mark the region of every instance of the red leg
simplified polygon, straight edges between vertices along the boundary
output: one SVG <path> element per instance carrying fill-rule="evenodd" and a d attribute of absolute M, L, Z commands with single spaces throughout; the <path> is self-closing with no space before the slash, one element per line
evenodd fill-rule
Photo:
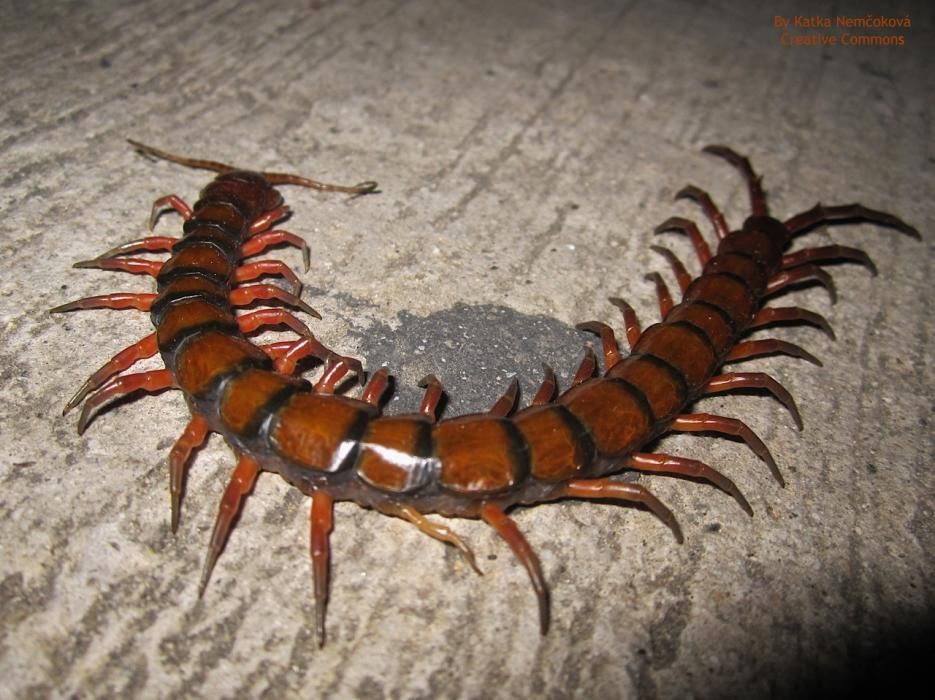
<path fill-rule="evenodd" d="M 300 295 L 302 288 L 302 283 L 293 271 L 280 260 L 263 260 L 244 264 L 235 270 L 234 278 L 237 283 L 253 280 L 265 275 L 277 275 L 283 277 L 289 284 L 294 295 Z"/>
<path fill-rule="evenodd" d="M 789 342 L 777 339 L 762 339 L 741 342 L 734 346 L 725 358 L 724 362 L 733 362 L 773 354 L 783 354 L 806 360 L 821 367 L 821 361 L 813 355 L 797 345 Z"/>
<path fill-rule="evenodd" d="M 640 471 L 649 472 L 674 474 L 701 479 L 713 484 L 734 498 L 738 503 L 749 515 L 753 516 L 753 511 L 746 499 L 732 481 L 719 472 L 700 461 L 661 453 L 635 453 L 629 457 L 628 463 L 631 467 Z"/>
<path fill-rule="evenodd" d="M 631 350 L 636 344 L 641 334 L 640 325 L 636 314 L 632 307 L 626 302 L 620 298 L 612 297 L 608 300 L 622 311 L 627 339 Z"/>
<path fill-rule="evenodd" d="M 766 390 L 785 406 L 792 416 L 799 430 L 803 428 L 802 420 L 794 400 L 791 395 L 777 380 L 762 372 L 752 373 L 727 373 L 712 377 L 702 389 L 703 393 L 707 395 L 737 390 Z"/>
<path fill-rule="evenodd" d="M 430 417 L 434 422 L 437 418 L 437 411 L 438 405 L 443 395 L 443 387 L 439 380 L 433 375 L 427 375 L 418 384 L 419 387 L 425 389 L 425 393 L 419 409 L 419 412 Z"/>
<path fill-rule="evenodd" d="M 291 245 L 301 250 L 303 258 L 304 268 L 307 273 L 310 267 L 310 250 L 308 244 L 300 237 L 292 233 L 282 230 L 272 230 L 260 233 L 252 237 L 241 246 L 241 256 L 245 258 L 260 254 L 270 247 L 284 243 Z"/>
<path fill-rule="evenodd" d="M 113 248 L 98 256 L 97 259 L 104 259 L 141 251 L 152 252 L 170 252 L 175 244 L 181 239 L 167 236 L 151 236 L 145 238 L 125 243 Z"/>
<path fill-rule="evenodd" d="M 729 228 L 722 214 L 707 192 L 689 184 L 676 194 L 676 199 L 690 199 L 698 203 L 702 208 L 705 214 L 712 224 L 719 239 L 724 239 L 730 232 Z"/>
<path fill-rule="evenodd" d="M 486 503 L 481 506 L 480 513 L 482 519 L 489 525 L 507 542 L 517 559 L 525 568 L 535 591 L 538 602 L 541 634 L 546 635 L 549 625 L 549 592 L 542 572 L 540 563 L 535 553 L 513 520 L 497 505 L 490 503 Z"/>
<path fill-rule="evenodd" d="M 82 434 L 91 421 L 93 415 L 97 408 L 111 400 L 131 394 L 136 391 L 144 391 L 148 393 L 156 393 L 174 386 L 174 382 L 171 372 L 167 369 L 162 369 L 115 377 L 101 388 L 90 395 L 82 408 L 78 423 L 78 433 Z"/>
<path fill-rule="evenodd" d="M 679 415 L 672 423 L 671 430 L 679 432 L 708 432 L 737 437 L 743 440 L 751 450 L 767 464 L 774 477 L 781 485 L 785 486 L 784 480 L 768 448 L 756 434 L 743 422 L 736 419 L 704 413 Z"/>
<path fill-rule="evenodd" d="M 692 281 L 692 277 L 687 271 L 684 265 L 674 253 L 666 248 L 653 245 L 651 249 L 666 258 L 677 280 L 681 292 L 684 294 Z"/>
<path fill-rule="evenodd" d="M 170 451 L 168 462 L 169 462 L 171 522 L 171 530 L 173 534 L 177 532 L 179 521 L 181 496 L 183 491 L 186 466 L 191 456 L 192 452 L 202 447 L 207 439 L 209 427 L 207 422 L 202 416 L 195 414 Z"/>
<path fill-rule="evenodd" d="M 246 334 L 251 333 L 262 327 L 280 325 L 285 325 L 298 334 L 307 337 L 312 335 L 310 329 L 292 314 L 282 309 L 274 308 L 256 310 L 236 318 L 241 331 Z"/>
<path fill-rule="evenodd" d="M 268 344 L 260 347 L 274 360 L 275 367 L 277 372 L 290 375 L 295 372 L 298 362 L 306 357 L 313 356 L 325 363 L 341 357 L 316 340 L 310 333 L 297 340 L 283 341 Z"/>
<path fill-rule="evenodd" d="M 753 330 L 780 323 L 795 323 L 802 322 L 816 326 L 828 334 L 831 339 L 835 339 L 835 333 L 827 320 L 822 316 L 814 312 L 798 307 L 764 307 L 757 312 L 747 330 Z"/>
<path fill-rule="evenodd" d="M 807 263 L 816 263 L 836 261 L 845 261 L 856 262 L 868 268 L 873 275 L 877 276 L 877 268 L 865 251 L 856 248 L 838 245 L 830 245 L 821 247 L 809 248 L 784 255 L 782 259 L 782 269 L 788 269 L 797 267 Z"/>
<path fill-rule="evenodd" d="M 682 233 L 688 236 L 691 242 L 699 261 L 702 266 L 706 265 L 712 256 L 711 250 L 706 242 L 697 226 L 693 221 L 680 217 L 671 217 L 654 229 L 654 233 L 670 232 L 669 231 Z"/>
<path fill-rule="evenodd" d="M 389 381 L 389 373 L 387 367 L 381 367 L 378 371 L 373 374 L 364 389 L 361 395 L 362 400 L 378 407 L 382 397 L 386 391 Z"/>
<path fill-rule="evenodd" d="M 318 319 L 322 318 L 315 310 L 298 297 L 275 285 L 263 284 L 253 284 L 239 287 L 231 291 L 229 298 L 231 304 L 236 307 L 246 306 L 256 301 L 265 301 L 274 299 L 299 309 Z"/>
<path fill-rule="evenodd" d="M 223 494 L 212 533 L 199 587 L 198 596 L 202 597 L 217 559 L 223 549 L 228 537 L 232 524 L 242 505 L 244 498 L 252 489 L 260 469 L 259 465 L 253 458 L 246 455 L 241 455 L 239 461 Z"/>
<path fill-rule="evenodd" d="M 895 229 L 917 239 L 921 238 L 917 230 L 891 214 L 867 208 L 857 203 L 847 205 L 829 206 L 824 206 L 818 203 L 811 209 L 792 217 L 784 222 L 792 237 L 798 235 L 818 225 L 850 220 L 868 222 Z"/>
<path fill-rule="evenodd" d="M 654 282 L 661 316 L 664 320 L 674 305 L 670 293 L 664 281 L 659 273 L 654 272 L 645 276 L 646 279 Z"/>
<path fill-rule="evenodd" d="M 156 200 L 153 204 L 149 221 L 149 230 L 153 230 L 158 219 L 162 212 L 170 208 L 178 212 L 185 221 L 189 220 L 192 215 L 192 209 L 186 202 L 176 195 L 167 195 Z"/>
<path fill-rule="evenodd" d="M 595 354 L 591 347 L 585 346 L 585 354 L 572 381 L 571 386 L 576 386 L 593 377 L 597 367 L 597 362 Z"/>
<path fill-rule="evenodd" d="M 567 483 L 563 490 L 563 495 L 573 498 L 586 499 L 606 499 L 637 503 L 643 504 L 665 524 L 671 529 L 678 543 L 683 543 L 683 535 L 676 519 L 669 509 L 648 490 L 639 484 L 628 483 L 605 478 L 598 479 L 572 480 Z"/>
<path fill-rule="evenodd" d="M 837 298 L 836 289 L 832 278 L 827 272 L 815 265 L 805 264 L 792 269 L 779 272 L 770 279 L 767 285 L 766 296 L 771 295 L 805 282 L 817 282 L 827 289 L 832 303 L 836 302 Z"/>
<path fill-rule="evenodd" d="M 62 313 L 80 310 L 107 308 L 116 310 L 133 309 L 148 312 L 157 295 L 150 293 L 125 293 L 120 292 L 103 295 L 87 297 L 60 305 L 50 310 L 50 313 Z"/>
<path fill-rule="evenodd" d="M 325 640 L 325 616 L 329 594 L 330 534 L 333 528 L 333 500 L 328 493 L 316 489 L 312 494 L 312 501 L 310 511 L 310 551 L 312 563 L 316 616 L 316 629 L 319 647 L 323 647 Z"/>
<path fill-rule="evenodd" d="M 86 269 L 97 269 L 127 272 L 133 274 L 142 274 L 157 277 L 163 265 L 162 261 L 133 258 L 98 258 L 93 260 L 81 261 L 73 264 L 73 268 Z"/>
<path fill-rule="evenodd" d="M 742 174 L 747 185 L 751 204 L 752 216 L 769 216 L 768 209 L 761 185 L 761 178 L 756 174 L 747 158 L 738 154 L 728 147 L 719 145 L 712 145 L 704 148 L 703 152 L 717 156 L 726 160 L 738 169 Z"/>
<path fill-rule="evenodd" d="M 333 394 L 337 386 L 344 377 L 350 372 L 355 373 L 360 383 L 363 384 L 363 373 L 361 363 L 355 359 L 339 356 L 336 361 L 332 362 L 325 370 L 323 374 L 315 385 L 314 390 L 317 393 L 328 394 Z"/>
<path fill-rule="evenodd" d="M 261 344 L 259 346 L 273 361 L 278 361 L 292 350 L 296 346 L 304 339 L 295 339 L 297 340 L 276 341 L 276 342 Z M 277 371 L 284 374 L 291 374 L 293 371 L 280 371 L 277 365 Z"/>
<path fill-rule="evenodd" d="M 275 370 L 282 374 L 291 375 L 295 372 L 298 362 L 313 353 L 306 336 L 297 340 L 283 341 L 261 345 L 261 349 L 274 361 Z"/>
<path fill-rule="evenodd" d="M 252 235 L 264 232 L 272 225 L 290 215 L 290 210 L 288 206 L 283 205 L 262 215 L 254 220 L 251 224 L 248 231 Z"/>
<path fill-rule="evenodd" d="M 492 415 L 505 417 L 511 414 L 515 406 L 519 392 L 519 382 L 514 378 L 503 395 L 498 399 L 492 407 L 489 412 Z"/>
<path fill-rule="evenodd" d="M 551 403 L 555 395 L 557 388 L 557 382 L 555 374 L 551 367 L 543 362 L 544 376 L 543 381 L 533 399 L 530 405 L 542 405 Z"/>
<path fill-rule="evenodd" d="M 593 333 L 601 337 L 605 373 L 620 361 L 621 358 L 618 343 L 615 337 L 614 331 L 608 325 L 598 321 L 581 323 L 576 325 L 576 329 Z"/>
<path fill-rule="evenodd" d="M 102 385 L 114 376 L 124 371 L 140 360 L 154 356 L 158 351 L 158 346 L 156 340 L 156 334 L 152 333 L 136 343 L 127 347 L 118 353 L 89 377 L 66 405 L 63 411 L 63 416 L 78 405 L 89 393 Z"/>

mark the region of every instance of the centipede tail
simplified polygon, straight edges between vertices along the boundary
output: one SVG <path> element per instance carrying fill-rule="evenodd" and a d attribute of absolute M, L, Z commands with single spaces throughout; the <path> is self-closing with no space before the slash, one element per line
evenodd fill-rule
<path fill-rule="evenodd" d="M 644 486 L 612 478 L 626 469 L 704 480 L 729 495 L 751 516 L 750 504 L 732 481 L 705 462 L 646 450 L 657 437 L 672 432 L 713 434 L 741 439 L 781 485 L 785 483 L 773 454 L 744 421 L 690 410 L 695 401 L 706 395 L 752 389 L 773 395 L 801 429 L 801 417 L 791 394 L 773 378 L 761 372 L 722 372 L 723 365 L 769 354 L 783 354 L 821 364 L 804 348 L 779 339 L 745 339 L 750 331 L 783 324 L 808 324 L 834 336 L 827 319 L 804 308 L 766 306 L 767 299 L 805 283 L 821 283 L 834 295 L 833 281 L 820 265 L 833 261 L 855 262 L 877 272 L 865 251 L 836 244 L 785 252 L 793 238 L 818 225 L 863 220 L 919 238 L 918 231 L 894 216 L 856 204 L 815 207 L 782 221 L 771 216 L 760 179 L 746 158 L 721 145 L 704 150 L 736 167 L 746 184 L 752 214 L 733 232 L 708 192 L 688 185 L 676 196 L 697 202 L 719 240 L 713 252 L 696 223 L 678 216 L 666 220 L 655 231 L 687 235 L 703 272 L 694 279 L 672 251 L 654 245 L 673 272 L 681 298 L 677 301 L 659 274 L 651 273 L 662 320 L 643 329 L 631 305 L 616 296 L 609 300 L 621 313 L 630 354 L 622 353 L 612 326 L 595 320 L 577 326 L 600 339 L 600 357 L 588 346 L 568 388 L 560 393 L 555 373 L 546 365 L 542 383 L 528 407 L 517 409 L 518 385 L 514 380 L 487 412 L 437 420 L 443 385 L 431 374 L 420 383 L 426 393 L 416 413 L 384 417 L 381 402 L 390 381 L 386 368 L 366 380 L 361 363 L 325 347 L 292 311 L 319 316 L 301 297 L 301 281 L 288 267 L 276 260 L 250 260 L 276 244 L 298 247 L 308 269 L 309 246 L 296 235 L 273 227 L 290 213 L 276 186 L 295 185 L 356 196 L 375 192 L 376 182 L 337 186 L 294 175 L 244 171 L 223 163 L 183 157 L 130 141 L 144 155 L 219 173 L 191 207 L 175 194 L 155 200 L 149 228 L 168 207 L 183 218 L 181 237 L 149 236 L 117 246 L 75 267 L 114 270 L 155 277 L 158 293 L 119 292 L 80 299 L 51 309 L 56 313 L 93 309 L 134 309 L 150 313 L 156 332 L 129 345 L 92 374 L 65 407 L 65 412 L 81 406 L 78 428 L 81 433 L 105 404 L 134 392 L 182 391 L 193 417 L 169 453 L 170 528 L 178 530 L 186 468 L 211 431 L 223 435 L 239 458 L 220 503 L 199 586 L 202 595 L 240 508 L 261 470 L 275 472 L 311 497 L 310 543 L 317 637 L 324 644 L 334 502 L 348 500 L 409 522 L 433 538 L 456 547 L 479 574 L 473 551 L 447 526 L 425 517 L 430 513 L 483 520 L 505 541 L 529 576 L 537 598 L 542 634 L 551 623 L 547 577 L 533 548 L 509 514 L 510 508 L 568 498 L 638 504 L 653 513 L 681 543 L 683 534 L 673 513 Z M 247 336 L 269 326 L 286 327 L 298 337 L 258 347 Z M 295 375 L 301 361 L 311 356 L 324 366 L 315 384 Z M 131 373 L 134 364 L 159 353 L 165 368 Z M 353 377 L 363 386 L 357 400 L 337 391 Z M 169 253 L 165 262 L 127 256 L 140 253 Z M 244 307 L 271 300 L 283 306 L 238 312 Z M 282 285 L 260 280 L 273 275 Z"/>

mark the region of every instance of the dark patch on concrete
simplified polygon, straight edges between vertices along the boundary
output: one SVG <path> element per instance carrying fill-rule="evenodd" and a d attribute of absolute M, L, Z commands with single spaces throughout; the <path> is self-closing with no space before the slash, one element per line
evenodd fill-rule
<path fill-rule="evenodd" d="M 673 602 L 666 608 L 661 620 L 652 624 L 650 629 L 651 649 L 651 665 L 658 670 L 672 665 L 678 656 L 680 637 L 688 622 L 692 606 L 691 601 L 684 596 Z"/>
<path fill-rule="evenodd" d="M 361 355 L 368 358 L 368 369 L 371 373 L 382 365 L 387 365 L 396 380 L 393 398 L 386 409 L 389 414 L 416 411 L 423 393 L 415 384 L 427 374 L 435 374 L 445 387 L 448 399 L 444 417 L 488 409 L 516 376 L 521 388 L 520 406 L 532 398 L 542 379 L 542 362 L 550 364 L 558 375 L 561 389 L 566 389 L 582 355 L 582 348 L 592 337 L 550 317 L 539 315 L 526 315 L 504 306 L 458 304 L 453 307 L 424 317 L 402 312 L 394 325 L 378 323 L 364 331 L 352 332 L 360 341 Z"/>
<path fill-rule="evenodd" d="M 878 67 L 873 63 L 865 60 L 866 61 L 860 61 L 856 64 L 860 71 L 867 75 L 892 82 L 894 78 L 893 74 L 889 71 Z"/>

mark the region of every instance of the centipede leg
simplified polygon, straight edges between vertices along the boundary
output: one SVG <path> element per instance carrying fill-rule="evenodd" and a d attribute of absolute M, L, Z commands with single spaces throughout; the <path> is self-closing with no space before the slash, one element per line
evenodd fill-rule
<path fill-rule="evenodd" d="M 256 310 L 238 317 L 237 322 L 242 332 L 246 334 L 252 333 L 260 328 L 279 325 L 285 325 L 299 335 L 307 337 L 313 335 L 307 325 L 290 313 L 282 309 L 274 308 Z"/>
<path fill-rule="evenodd" d="M 562 489 L 562 495 L 570 498 L 605 499 L 630 503 L 640 503 L 647 507 L 651 513 L 661 520 L 672 532 L 675 537 L 675 541 L 681 544 L 685 539 L 682 535 L 682 529 L 670 510 L 644 486 L 611 479 L 572 479 Z"/>
<path fill-rule="evenodd" d="M 439 380 L 433 375 L 428 375 L 418 382 L 418 387 L 426 389 L 418 412 L 427 416 L 434 422 L 437 418 L 437 414 L 438 406 L 443 396 L 443 387 Z"/>
<path fill-rule="evenodd" d="M 148 393 L 155 393 L 174 387 L 174 380 L 171 373 L 168 369 L 161 369 L 135 374 L 115 377 L 102 387 L 88 397 L 82 408 L 78 422 L 78 433 L 82 434 L 89 424 L 96 409 L 111 400 L 131 394 L 136 391 L 144 391 Z"/>
<path fill-rule="evenodd" d="M 787 270 L 782 270 L 771 278 L 767 285 L 765 295 L 769 296 L 804 282 L 816 282 L 825 287 L 827 290 L 832 304 L 836 303 L 837 297 L 836 288 L 832 278 L 827 272 L 816 265 L 810 264 L 806 264 Z"/>
<path fill-rule="evenodd" d="M 172 448 L 169 455 L 169 482 L 171 517 L 171 530 L 173 534 L 177 532 L 179 522 L 181 497 L 184 487 L 184 479 L 186 466 L 193 452 L 203 446 L 209 433 L 209 426 L 207 422 L 201 415 L 195 414 Z"/>
<path fill-rule="evenodd" d="M 346 375 L 351 372 L 357 376 L 359 383 L 363 384 L 364 375 L 361 363 L 357 360 L 349 357 L 338 356 L 336 360 L 330 363 L 314 387 L 315 393 L 328 394 L 333 394 L 337 386 Z"/>
<path fill-rule="evenodd" d="M 544 378 L 539 388 L 531 402 L 531 405 L 542 405 L 551 403 L 557 391 L 557 380 L 553 369 L 547 364 L 543 363 Z"/>
<path fill-rule="evenodd" d="M 585 354 L 572 380 L 571 386 L 576 386 L 593 377 L 597 367 L 597 360 L 594 352 L 592 348 L 588 346 L 585 349 Z"/>
<path fill-rule="evenodd" d="M 488 412 L 492 415 L 506 417 L 512 412 L 516 405 L 519 392 L 519 382 L 514 378 L 510 383 L 506 391 L 494 404 Z"/>
<path fill-rule="evenodd" d="M 151 212 L 148 224 L 149 230 L 153 230 L 158 219 L 164 211 L 170 209 L 174 210 L 181 216 L 184 221 L 188 221 L 192 215 L 192 208 L 182 199 L 178 195 L 170 194 L 155 200 L 152 206 Z"/>
<path fill-rule="evenodd" d="M 284 263 L 278 260 L 263 260 L 247 263 L 235 269 L 234 278 L 237 283 L 253 280 L 265 275 L 279 276 L 285 279 L 291 287 L 291 292 L 297 296 L 301 293 L 302 283 L 294 272 Z"/>
<path fill-rule="evenodd" d="M 775 479 L 782 486 L 786 485 L 777 465 L 768 448 L 756 434 L 743 422 L 737 419 L 705 413 L 679 415 L 672 423 L 670 429 L 677 432 L 706 432 L 737 437 L 743 440 L 752 451 L 766 463 Z"/>
<path fill-rule="evenodd" d="M 724 362 L 734 362 L 774 354 L 783 354 L 805 360 L 821 367 L 821 361 L 803 348 L 793 343 L 777 339 L 761 339 L 741 342 L 734 346 L 725 358 Z"/>
<path fill-rule="evenodd" d="M 274 360 L 274 367 L 278 373 L 290 375 L 294 373 L 299 362 L 306 357 L 313 356 L 325 363 L 339 356 L 323 345 L 312 335 L 308 334 L 297 340 L 282 341 L 261 346 L 264 351 Z"/>
<path fill-rule="evenodd" d="M 175 237 L 163 236 L 150 236 L 142 239 L 131 241 L 112 248 L 98 256 L 97 259 L 106 259 L 140 251 L 151 252 L 171 252 L 172 248 L 180 239 Z"/>
<path fill-rule="evenodd" d="M 625 329 L 627 340 L 631 350 L 637 343 L 641 334 L 640 324 L 637 316 L 633 308 L 625 300 L 615 297 L 610 297 L 609 301 L 621 311 L 624 318 Z"/>
<path fill-rule="evenodd" d="M 688 219 L 681 217 L 671 217 L 665 221 L 654 229 L 654 233 L 658 234 L 665 232 L 678 232 L 688 236 L 699 261 L 702 266 L 706 265 L 712 256 L 711 250 L 700 231 L 696 223 Z"/>
<path fill-rule="evenodd" d="M 282 230 L 278 230 L 265 231 L 255 235 L 246 241 L 240 248 L 241 257 L 246 258 L 265 252 L 270 247 L 284 243 L 298 248 L 302 254 L 305 272 L 310 269 L 310 249 L 306 241 L 295 234 Z"/>
<path fill-rule="evenodd" d="M 312 563 L 316 618 L 316 631 L 319 647 L 323 647 L 325 642 L 325 617 L 329 595 L 330 535 L 333 528 L 333 500 L 329 494 L 320 490 L 315 490 L 312 494 L 310 513 L 310 552 Z"/>
<path fill-rule="evenodd" d="M 747 330 L 753 330 L 780 323 L 806 323 L 817 327 L 824 331 L 831 339 L 835 339 L 835 334 L 829 322 L 821 315 L 800 307 L 764 307 L 757 312 Z"/>
<path fill-rule="evenodd" d="M 756 174 L 747 158 L 738 154 L 728 147 L 720 145 L 710 145 L 704 148 L 703 152 L 717 156 L 724 159 L 737 168 L 743 176 L 748 188 L 752 212 L 752 216 L 768 216 L 769 214 L 764 193 L 761 184 L 761 177 Z"/>
<path fill-rule="evenodd" d="M 78 405 L 89 393 L 102 385 L 112 377 L 127 369 L 138 361 L 155 355 L 158 351 L 158 347 L 155 332 L 138 341 L 118 353 L 88 378 L 66 405 L 63 411 L 63 416 Z"/>
<path fill-rule="evenodd" d="M 681 260 L 670 250 L 661 246 L 652 245 L 651 249 L 666 258 L 675 276 L 681 292 L 685 293 L 692 281 L 692 277 L 688 272 Z"/>
<path fill-rule="evenodd" d="M 539 610 L 540 631 L 543 636 L 547 633 L 550 621 L 549 600 L 549 592 L 541 569 L 541 565 L 537 556 L 513 520 L 498 506 L 492 503 L 486 503 L 481 506 L 480 511 L 481 518 L 497 532 L 503 540 L 507 542 L 517 559 L 525 568 L 532 584 L 537 597 Z"/>
<path fill-rule="evenodd" d="M 666 284 L 659 273 L 653 272 L 646 275 L 645 279 L 654 282 L 658 302 L 661 316 L 664 320 L 674 306 L 671 295 Z"/>
<path fill-rule="evenodd" d="M 803 429 L 802 419 L 792 396 L 779 382 L 767 374 L 760 372 L 750 373 L 727 373 L 713 377 L 703 387 L 702 392 L 706 395 L 738 390 L 763 390 L 767 391 L 782 404 L 789 412 L 799 430 Z"/>
<path fill-rule="evenodd" d="M 801 234 L 814 227 L 824 223 L 828 224 L 848 220 L 868 222 L 895 229 L 917 239 L 921 238 L 919 232 L 913 227 L 907 224 L 897 217 L 887 213 L 865 207 L 857 203 L 845 205 L 827 206 L 817 203 L 813 208 L 787 219 L 784 224 L 792 236 Z"/>
<path fill-rule="evenodd" d="M 628 460 L 628 465 L 639 471 L 674 474 L 701 479 L 713 484 L 735 499 L 745 512 L 752 516 L 753 511 L 746 499 L 731 480 L 705 463 L 696 460 L 660 453 L 638 453 L 631 454 Z"/>
<path fill-rule="evenodd" d="M 199 585 L 198 596 L 202 597 L 216 562 L 226 542 L 233 522 L 241 507 L 244 498 L 252 489 L 259 471 L 259 465 L 252 457 L 242 454 L 222 497 L 209 544 L 208 552 Z"/>
<path fill-rule="evenodd" d="M 162 261 L 144 259 L 140 258 L 96 258 L 90 260 L 75 262 L 72 267 L 82 269 L 96 269 L 127 272 L 133 274 L 140 274 L 157 277 L 163 265 Z"/>
<path fill-rule="evenodd" d="M 372 404 L 378 406 L 383 395 L 386 391 L 389 383 L 389 372 L 386 367 L 382 367 L 372 375 L 361 394 L 361 400 Z"/>
<path fill-rule="evenodd" d="M 262 215 L 254 220 L 249 227 L 249 233 L 254 235 L 263 232 L 277 222 L 287 217 L 292 212 L 288 206 L 283 205 Z"/>
<path fill-rule="evenodd" d="M 591 321 L 582 323 L 576 325 L 576 329 L 593 333 L 599 336 L 601 340 L 604 364 L 604 372 L 608 371 L 620 361 L 621 357 L 618 344 L 613 329 L 605 323 L 597 321 Z"/>
<path fill-rule="evenodd" d="M 693 185 L 688 185 L 681 190 L 676 194 L 675 199 L 689 199 L 694 201 L 701 206 L 706 216 L 710 221 L 714 227 L 718 239 L 723 239 L 731 232 L 723 215 L 720 211 L 707 192 Z"/>
<path fill-rule="evenodd" d="M 483 575 L 477 564 L 473 551 L 461 538 L 448 527 L 427 518 L 410 505 L 397 505 L 382 508 L 386 512 L 404 519 L 418 527 L 422 532 L 439 541 L 453 546 L 459 550 L 465 560 L 478 575 Z"/>
<path fill-rule="evenodd" d="M 256 301 L 267 301 L 273 299 L 280 301 L 287 305 L 297 308 L 317 319 L 322 318 L 318 312 L 295 295 L 277 286 L 268 284 L 253 284 L 238 287 L 232 290 L 229 296 L 230 303 L 236 307 L 246 306 Z"/>
<path fill-rule="evenodd" d="M 855 262 L 865 266 L 873 276 L 877 276 L 877 268 L 867 253 L 863 250 L 851 247 L 838 245 L 830 245 L 796 251 L 783 256 L 781 265 L 782 269 L 791 269 L 809 263 L 817 263 L 838 261 Z"/>
<path fill-rule="evenodd" d="M 64 313 L 79 310 L 101 309 L 106 308 L 116 310 L 134 309 L 146 312 L 150 311 L 153 302 L 158 295 L 151 293 L 128 293 L 120 292 L 110 294 L 87 297 L 63 304 L 50 309 L 49 313 Z"/>

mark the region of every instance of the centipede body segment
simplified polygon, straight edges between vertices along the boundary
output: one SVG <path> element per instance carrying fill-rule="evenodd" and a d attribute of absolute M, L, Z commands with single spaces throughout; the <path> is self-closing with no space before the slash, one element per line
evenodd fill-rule
<path fill-rule="evenodd" d="M 355 399 L 335 391 L 351 375 L 365 381 L 361 363 L 325 347 L 290 309 L 318 316 L 301 298 L 301 281 L 279 260 L 252 260 L 272 246 L 285 244 L 300 248 L 308 268 L 308 245 L 297 235 L 274 227 L 290 213 L 276 187 L 289 184 L 357 196 L 373 192 L 377 184 L 331 185 L 293 175 L 243 171 L 222 163 L 184 158 L 131 141 L 142 154 L 219 173 L 191 207 L 175 194 L 155 200 L 149 227 L 166 207 L 176 210 L 184 220 L 181 237 L 151 236 L 123 244 L 75 267 L 116 270 L 155 277 L 157 293 L 119 292 L 85 298 L 56 307 L 53 313 L 90 309 L 132 309 L 149 312 L 156 331 L 122 350 L 91 375 L 65 407 L 65 413 L 81 405 L 78 429 L 83 433 L 99 408 L 130 393 L 181 390 L 193 417 L 169 453 L 171 528 L 177 530 L 187 465 L 211 432 L 222 434 L 239 458 L 221 500 L 199 588 L 203 592 L 239 509 L 261 471 L 275 472 L 310 496 L 310 546 L 319 643 L 324 643 L 333 502 L 347 500 L 410 521 L 429 536 L 457 547 L 476 570 L 472 551 L 453 531 L 425 514 L 482 519 L 504 539 L 528 573 L 537 596 L 542 633 L 549 627 L 548 587 L 536 554 L 508 512 L 511 507 L 571 498 L 642 504 L 683 540 L 676 517 L 642 485 L 613 479 L 626 469 L 702 479 L 731 495 L 747 513 L 753 510 L 731 480 L 702 461 L 645 450 L 658 437 L 669 432 L 700 432 L 740 438 L 763 461 L 780 484 L 784 481 L 770 450 L 746 424 L 734 418 L 690 411 L 693 403 L 704 395 L 750 389 L 767 392 L 782 403 L 800 428 L 801 420 L 793 398 L 775 379 L 761 372 L 722 372 L 724 364 L 778 352 L 818 363 L 805 349 L 778 339 L 744 339 L 752 331 L 777 324 L 802 323 L 833 333 L 827 319 L 805 308 L 765 306 L 767 299 L 803 282 L 816 282 L 835 290 L 822 264 L 843 259 L 874 268 L 864 251 L 838 244 L 785 252 L 794 237 L 821 224 L 863 220 L 919 238 L 918 231 L 894 216 L 858 204 L 815 207 L 782 221 L 770 215 L 760 180 L 747 159 L 720 145 L 704 150 L 736 167 L 747 185 L 752 214 L 733 232 L 707 192 L 689 185 L 677 195 L 698 202 L 718 236 L 713 252 L 694 221 L 672 217 L 655 229 L 688 236 L 704 271 L 694 280 L 671 250 L 655 247 L 672 268 L 681 296 L 677 303 L 660 275 L 652 274 L 663 321 L 642 329 L 631 306 L 618 297 L 610 300 L 621 312 L 630 354 L 621 353 L 613 328 L 596 320 L 578 325 L 599 338 L 603 372 L 589 347 L 569 387 L 561 392 L 550 367 L 529 406 L 518 410 L 515 381 L 487 412 L 437 420 L 442 384 L 432 375 L 421 382 L 426 392 L 417 413 L 383 416 L 380 403 L 389 384 L 386 368 L 374 373 Z M 269 326 L 286 326 L 297 338 L 258 346 L 247 337 Z M 325 367 L 314 385 L 296 374 L 305 358 L 317 358 Z M 164 368 L 132 373 L 134 363 L 161 354 Z M 131 256 L 141 252 L 169 253 L 164 262 Z M 245 310 L 257 303 L 276 302 L 282 306 Z M 284 286 L 260 279 L 281 276 Z"/>

